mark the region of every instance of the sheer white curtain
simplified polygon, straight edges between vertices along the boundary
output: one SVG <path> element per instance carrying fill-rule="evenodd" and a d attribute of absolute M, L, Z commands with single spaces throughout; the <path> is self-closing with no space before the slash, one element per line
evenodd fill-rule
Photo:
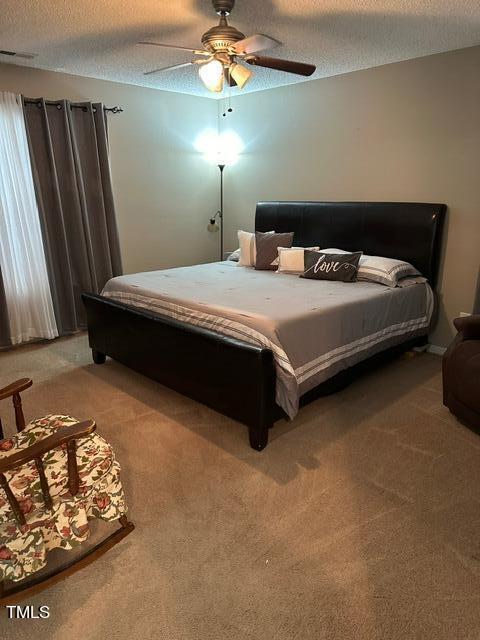
<path fill-rule="evenodd" d="M 7 92 L 0 92 L 0 265 L 2 274 L 10 328 L 10 338 L 13 345 L 36 338 L 55 338 L 58 334 L 51 295 L 42 240 L 39 216 L 35 195 L 21 97 Z"/>

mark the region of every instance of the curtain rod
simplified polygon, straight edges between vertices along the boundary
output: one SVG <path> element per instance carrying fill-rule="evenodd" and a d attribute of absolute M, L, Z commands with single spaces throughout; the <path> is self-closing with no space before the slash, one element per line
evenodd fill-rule
<path fill-rule="evenodd" d="M 112 107 L 103 107 L 105 112 L 110 112 L 114 114 L 121 113 L 123 112 L 123 108 L 118 106 Z M 23 101 L 27 104 L 36 104 L 40 107 L 43 102 L 39 99 L 34 99 L 24 98 Z M 48 105 L 55 105 L 59 109 L 63 108 L 62 103 L 58 101 L 48 100 L 44 100 L 44 103 Z M 88 108 L 81 104 L 70 103 L 71 108 L 80 108 L 86 110 Z M 96 108 L 93 108 L 93 111 L 96 112 Z"/>

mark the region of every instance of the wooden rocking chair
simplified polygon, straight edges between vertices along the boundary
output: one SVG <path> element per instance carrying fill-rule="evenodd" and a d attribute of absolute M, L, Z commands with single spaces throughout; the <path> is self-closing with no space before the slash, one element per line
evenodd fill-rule
<path fill-rule="evenodd" d="M 51 415 L 25 424 L 20 393 L 32 385 L 32 380 L 24 378 L 0 390 L 0 401 L 11 396 L 14 405 L 17 434 L 10 438 L 0 440 L 0 605 L 13 603 L 40 591 L 89 564 L 133 531 L 134 525 L 129 521 L 119 474 L 120 468 L 111 447 L 102 437 L 95 433 L 96 425 L 93 420 L 79 422 L 69 416 Z M 81 557 L 47 576 L 26 580 L 45 566 L 47 553 L 54 548 L 72 549 L 83 543 L 89 536 L 88 521 L 94 518 L 120 522 L 117 530 Z M 4 437 L 0 421 L 0 438 Z"/>

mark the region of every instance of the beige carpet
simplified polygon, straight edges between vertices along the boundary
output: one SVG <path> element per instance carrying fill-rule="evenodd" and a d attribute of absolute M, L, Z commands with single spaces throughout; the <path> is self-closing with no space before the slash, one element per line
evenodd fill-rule
<path fill-rule="evenodd" d="M 459 424 L 441 404 L 440 358 L 430 355 L 398 360 L 365 377 L 342 392 L 304 408 L 294 423 L 277 422 L 268 447 L 259 454 L 249 448 L 246 428 L 111 361 L 103 366 L 92 365 L 85 335 L 0 354 L 0 385 L 27 374 L 34 378 L 35 386 L 24 394 L 25 413 L 31 417 L 54 411 L 68 412 L 79 418 L 95 417 L 100 433 L 112 442 L 123 467 L 124 484 L 137 530 L 97 562 L 30 601 L 31 605 L 49 604 L 52 617 L 46 621 L 7 620 L 3 612 L 0 618 L 0 636 L 5 639 L 41 638 L 206 640 L 228 639 L 479 640 L 480 630 L 480 438 Z"/>

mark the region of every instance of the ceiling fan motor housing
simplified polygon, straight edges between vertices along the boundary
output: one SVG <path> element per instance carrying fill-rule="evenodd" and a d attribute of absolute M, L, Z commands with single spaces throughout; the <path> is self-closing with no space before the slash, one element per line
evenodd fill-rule
<path fill-rule="evenodd" d="M 206 49 L 213 52 L 221 51 L 225 51 L 233 44 L 245 38 L 245 35 L 235 28 L 229 25 L 224 15 L 222 15 L 219 24 L 213 27 L 203 34 L 201 42 Z"/>
<path fill-rule="evenodd" d="M 222 15 L 229 15 L 234 7 L 235 0 L 211 0 L 217 14 Z"/>

